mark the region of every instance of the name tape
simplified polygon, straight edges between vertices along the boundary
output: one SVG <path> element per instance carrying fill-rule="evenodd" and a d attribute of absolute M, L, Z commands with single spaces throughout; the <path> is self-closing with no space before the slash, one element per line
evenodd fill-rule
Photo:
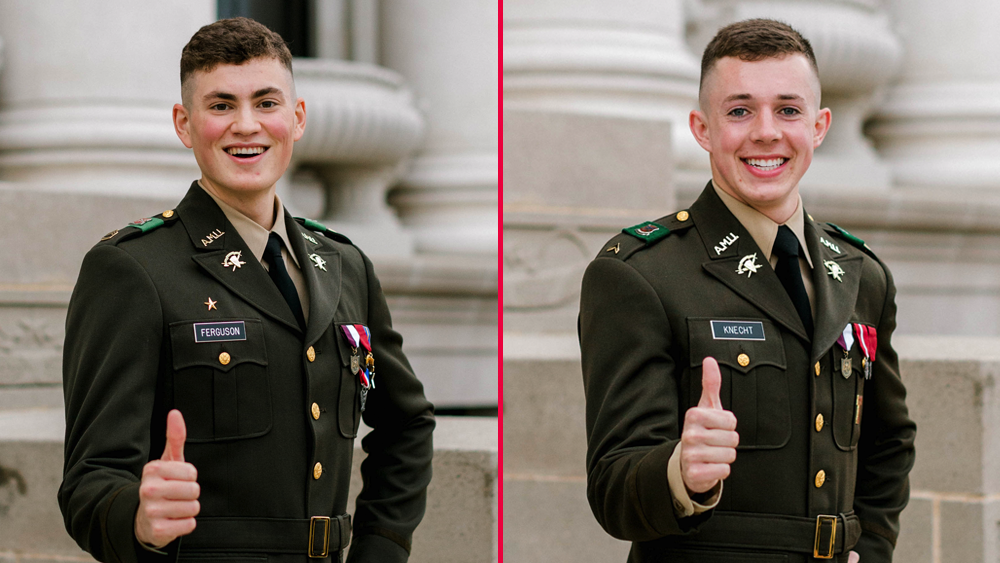
<path fill-rule="evenodd" d="M 244 321 L 235 321 L 231 322 L 199 323 L 194 323 L 194 334 L 196 343 L 228 341 L 243 341 L 247 339 L 245 325 Z"/>
<path fill-rule="evenodd" d="M 744 340 L 765 341 L 763 323 L 758 321 L 735 321 L 714 320 L 710 321 L 712 328 L 713 338 L 717 340 Z"/>

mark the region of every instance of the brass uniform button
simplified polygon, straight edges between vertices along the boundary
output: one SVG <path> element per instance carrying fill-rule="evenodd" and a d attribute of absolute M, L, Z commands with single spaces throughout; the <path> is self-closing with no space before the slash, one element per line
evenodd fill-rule
<path fill-rule="evenodd" d="M 824 418 L 822 414 L 821 413 L 816 416 L 815 423 L 815 427 L 817 432 L 821 431 L 824 425 Z"/>
<path fill-rule="evenodd" d="M 320 419 L 321 413 L 320 408 L 318 404 L 314 402 L 311 406 L 311 411 L 312 417 L 316 420 Z"/>
<path fill-rule="evenodd" d="M 323 468 L 321 463 L 317 462 L 314 466 L 313 473 L 313 477 L 318 480 L 321 476 L 323 471 Z"/>
<path fill-rule="evenodd" d="M 314 348 L 315 347 L 310 346 L 307 350 L 306 352 L 307 358 L 310 362 L 314 362 L 316 358 L 316 354 Z"/>
<path fill-rule="evenodd" d="M 741 367 L 745 367 L 749 365 L 750 361 L 750 359 L 748 355 L 744 353 L 738 356 L 737 361 Z"/>
<path fill-rule="evenodd" d="M 820 470 L 816 475 L 815 480 L 815 485 L 818 489 L 822 487 L 826 479 L 826 475 L 824 470 Z"/>
<path fill-rule="evenodd" d="M 819 362 L 816 362 L 815 366 L 814 367 L 816 376 L 820 376 L 821 372 L 821 366 Z"/>
<path fill-rule="evenodd" d="M 219 356 L 219 362 L 223 365 L 227 365 L 231 362 L 231 358 L 230 354 L 226 352 L 222 352 Z"/>
<path fill-rule="evenodd" d="M 172 210 L 167 210 L 162 213 L 162 216 L 165 218 L 169 218 L 173 216 L 174 215 L 174 211 Z"/>
<path fill-rule="evenodd" d="M 679 211 L 681 212 L 677 213 L 676 217 L 678 221 L 687 221 L 689 218 L 689 213 L 686 211 Z"/>

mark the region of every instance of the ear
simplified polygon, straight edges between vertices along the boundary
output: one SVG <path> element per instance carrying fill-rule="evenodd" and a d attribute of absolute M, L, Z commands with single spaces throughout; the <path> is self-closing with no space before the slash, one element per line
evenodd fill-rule
<path fill-rule="evenodd" d="M 294 141 L 298 141 L 303 136 L 306 123 L 306 112 L 305 103 L 302 98 L 298 98 L 296 102 L 294 114 L 295 118 L 295 122 Z"/>
<path fill-rule="evenodd" d="M 189 129 L 190 123 L 187 109 L 181 104 L 175 104 L 173 107 L 173 122 L 177 136 L 188 149 L 192 148 L 191 138 Z"/>
<path fill-rule="evenodd" d="M 818 111 L 815 125 L 814 136 L 814 149 L 819 147 L 823 141 L 832 123 L 832 113 L 828 108 L 824 108 Z"/>
<path fill-rule="evenodd" d="M 711 144 L 708 124 L 705 115 L 699 110 L 692 110 L 689 116 L 689 127 L 698 144 L 707 152 L 711 153 Z"/>

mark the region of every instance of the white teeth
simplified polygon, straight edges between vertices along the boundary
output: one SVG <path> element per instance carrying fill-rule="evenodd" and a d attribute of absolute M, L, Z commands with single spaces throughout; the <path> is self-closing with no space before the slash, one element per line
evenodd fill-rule
<path fill-rule="evenodd" d="M 227 152 L 232 155 L 254 155 L 261 154 L 265 151 L 265 147 L 234 147 L 227 149 Z"/>
<path fill-rule="evenodd" d="M 774 159 L 746 159 L 745 161 L 752 166 L 767 171 L 773 170 L 779 167 L 788 160 L 784 158 L 776 158 Z"/>

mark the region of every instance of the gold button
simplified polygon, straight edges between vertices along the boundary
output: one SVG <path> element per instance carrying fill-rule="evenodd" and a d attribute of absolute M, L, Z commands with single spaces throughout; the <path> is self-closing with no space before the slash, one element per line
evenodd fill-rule
<path fill-rule="evenodd" d="M 307 349 L 306 353 L 307 357 L 310 362 L 314 362 L 316 357 L 315 349 L 311 346 Z"/>
<path fill-rule="evenodd" d="M 867 363 L 866 358 L 862 358 L 861 363 L 862 368 L 865 368 Z"/>
<path fill-rule="evenodd" d="M 318 462 L 314 465 L 313 474 L 314 479 L 318 479 L 321 477 L 323 470 L 322 464 Z"/>
<path fill-rule="evenodd" d="M 162 216 L 165 218 L 169 218 L 173 216 L 174 215 L 174 211 L 172 210 L 167 210 L 162 213 Z"/>
<path fill-rule="evenodd" d="M 321 414 L 319 405 L 318 404 L 314 402 L 311 406 L 311 413 L 314 419 L 317 420 L 319 419 Z"/>
<path fill-rule="evenodd" d="M 822 487 L 826 479 L 826 475 L 824 470 L 820 470 L 816 475 L 815 480 L 815 486 L 818 488 Z"/>
<path fill-rule="evenodd" d="M 815 366 L 814 367 L 815 371 L 815 375 L 818 376 L 821 374 L 821 366 L 819 362 L 816 362 Z"/>
<path fill-rule="evenodd" d="M 677 212 L 676 219 L 680 221 L 685 221 L 689 219 L 689 213 L 686 211 L 682 211 L 678 213 Z"/>
<path fill-rule="evenodd" d="M 822 414 L 821 413 L 816 416 L 815 423 L 815 427 L 817 432 L 821 431 L 824 425 L 824 418 Z"/>
<path fill-rule="evenodd" d="M 230 354 L 226 352 L 222 352 L 219 356 L 219 362 L 223 365 L 227 365 L 231 362 L 231 358 Z"/>
<path fill-rule="evenodd" d="M 744 367 L 748 366 L 750 362 L 750 358 L 747 354 L 743 353 L 738 356 L 737 361 L 738 362 L 740 366 Z"/>

